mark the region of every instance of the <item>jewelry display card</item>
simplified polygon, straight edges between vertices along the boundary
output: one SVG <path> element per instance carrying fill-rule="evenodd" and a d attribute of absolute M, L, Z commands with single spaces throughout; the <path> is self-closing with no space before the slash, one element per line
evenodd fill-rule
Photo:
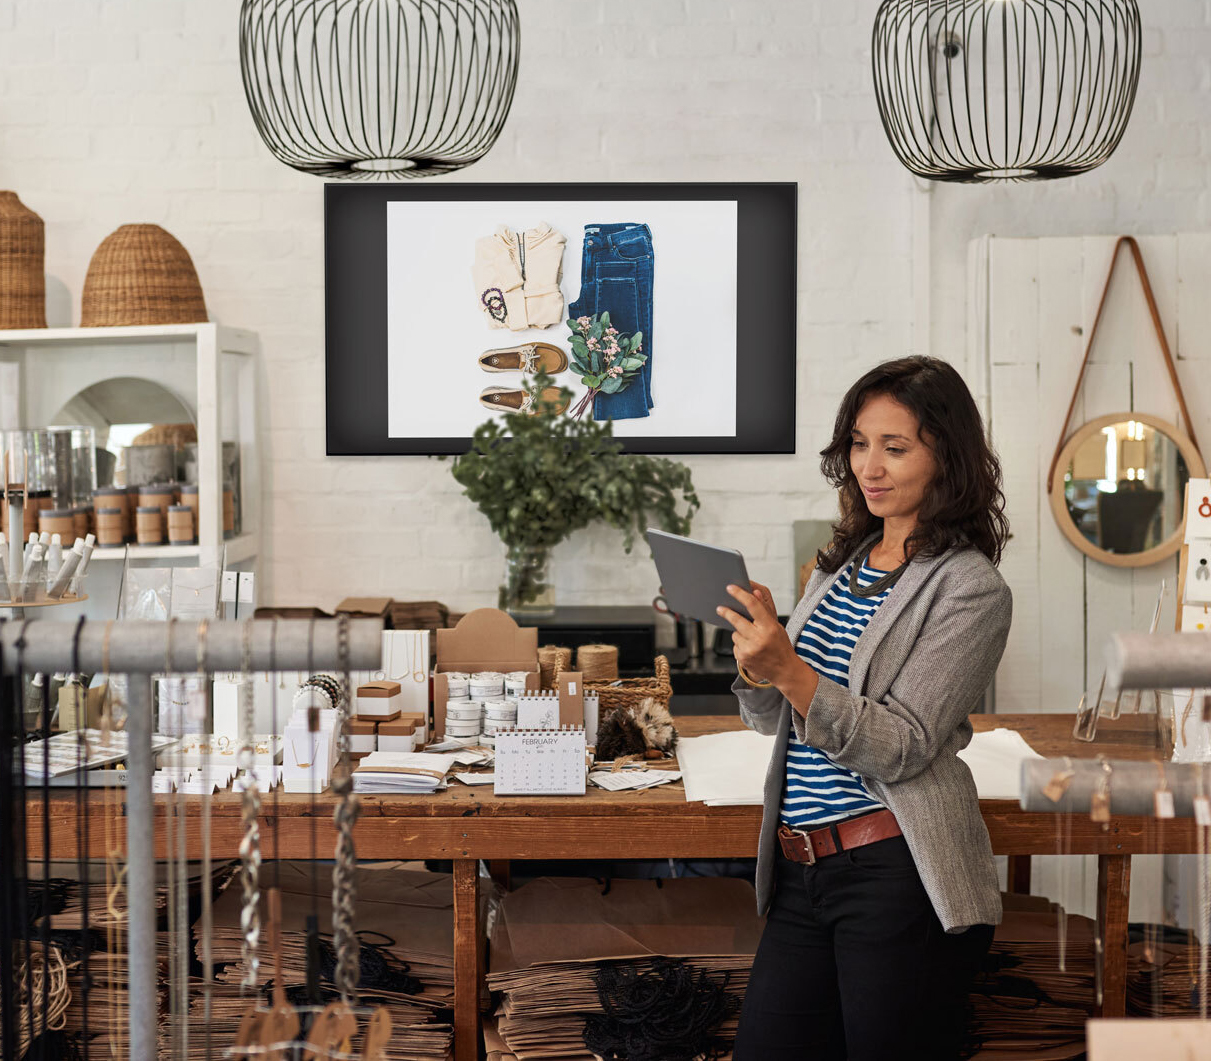
<path fill-rule="evenodd" d="M 171 577 L 170 613 L 173 619 L 194 620 L 215 618 L 218 608 L 218 596 L 221 574 L 218 566 L 206 565 L 195 568 L 173 568 Z"/>

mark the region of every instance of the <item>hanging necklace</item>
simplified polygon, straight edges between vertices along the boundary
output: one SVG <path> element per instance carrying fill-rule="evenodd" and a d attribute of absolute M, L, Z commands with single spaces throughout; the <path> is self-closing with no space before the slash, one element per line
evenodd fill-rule
<path fill-rule="evenodd" d="M 911 558 L 907 559 L 895 569 L 884 574 L 874 582 L 867 586 L 859 585 L 858 572 L 861 567 L 869 565 L 873 549 L 873 545 L 871 551 L 867 552 L 865 560 L 855 559 L 850 571 L 848 591 L 854 596 L 862 599 L 874 597 L 890 589 L 895 585 L 911 563 Z"/>

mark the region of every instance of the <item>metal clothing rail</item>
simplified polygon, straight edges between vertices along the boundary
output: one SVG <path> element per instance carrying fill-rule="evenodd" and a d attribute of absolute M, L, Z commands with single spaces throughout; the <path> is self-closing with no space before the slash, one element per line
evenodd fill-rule
<path fill-rule="evenodd" d="M 1113 633 L 1106 647 L 1107 685 L 1110 690 L 1133 689 L 1211 688 L 1211 634 L 1201 633 L 1151 634 L 1140 632 Z"/>
<path fill-rule="evenodd" d="M 1175 817 L 1189 818 L 1194 816 L 1193 800 L 1200 795 L 1211 798 L 1211 764 L 1197 764 L 1053 758 L 1025 760 L 1022 764 L 1020 805 L 1023 810 L 1032 812 L 1085 813 L 1090 812 L 1092 796 L 1100 791 L 1110 796 L 1109 810 L 1113 815 L 1151 817 L 1155 814 L 1155 793 L 1163 787 L 1173 795 Z M 1060 798 L 1053 800 L 1046 791 L 1057 778 L 1063 779 L 1062 794 L 1057 787 L 1052 791 Z"/>
<path fill-rule="evenodd" d="M 46 673 L 72 669 L 74 658 L 84 674 L 101 671 L 142 677 L 128 683 L 126 732 L 129 744 L 126 792 L 130 1058 L 155 1058 L 157 1049 L 154 805 L 151 783 L 154 765 L 151 749 L 152 717 L 151 674 L 198 672 L 200 654 L 208 671 L 242 671 L 245 622 L 216 621 L 203 624 L 139 621 L 85 622 L 79 631 L 78 655 L 73 654 L 78 623 L 10 620 L 0 625 L 3 664 L 7 672 Z M 377 669 L 381 661 L 381 621 L 372 618 L 347 621 L 347 656 L 342 656 L 338 620 L 252 620 L 250 671 L 289 670 Z"/>

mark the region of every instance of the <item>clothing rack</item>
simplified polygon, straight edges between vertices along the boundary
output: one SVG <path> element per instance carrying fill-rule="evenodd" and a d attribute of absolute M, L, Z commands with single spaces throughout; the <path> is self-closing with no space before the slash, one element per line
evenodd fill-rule
<path fill-rule="evenodd" d="M 1124 689 L 1166 689 L 1181 688 L 1196 689 L 1211 688 L 1211 634 L 1190 633 L 1152 634 L 1141 632 L 1124 632 L 1112 634 L 1106 647 L 1107 688 L 1113 691 Z"/>
<path fill-rule="evenodd" d="M 74 622 L 7 620 L 0 627 L 3 664 L 7 673 L 51 673 L 79 667 L 82 673 L 107 672 L 141 677 L 128 683 L 126 731 L 129 743 L 126 792 L 130 1058 L 154 1058 L 157 1054 L 155 871 L 152 729 L 151 675 L 167 673 L 198 674 L 200 657 L 207 672 L 279 670 L 328 670 L 347 665 L 350 670 L 374 670 L 380 666 L 382 622 L 374 618 L 347 621 L 347 655 L 341 652 L 338 620 L 252 620 L 250 661 L 243 654 L 245 622 L 219 621 L 200 623 L 135 621 L 87 622 L 80 627 Z"/>
<path fill-rule="evenodd" d="M 1022 764 L 1020 806 L 1026 812 L 1089 813 L 1094 793 L 1107 793 L 1110 798 L 1109 810 L 1113 815 L 1151 817 L 1155 815 L 1155 793 L 1164 787 L 1173 795 L 1175 818 L 1189 818 L 1194 816 L 1193 800 L 1200 794 L 1211 798 L 1211 764 L 1146 762 L 1119 760 L 1055 758 L 1025 760 Z M 1052 790 L 1059 797 L 1053 800 L 1047 790 L 1057 778 L 1064 778 L 1064 791 Z"/>

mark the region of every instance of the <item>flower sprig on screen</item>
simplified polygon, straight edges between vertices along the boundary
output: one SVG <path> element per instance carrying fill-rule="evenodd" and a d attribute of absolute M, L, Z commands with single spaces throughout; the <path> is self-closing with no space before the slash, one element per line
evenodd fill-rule
<path fill-rule="evenodd" d="M 572 417 L 579 419 L 592 404 L 598 393 L 613 394 L 623 391 L 631 384 L 646 362 L 648 356 L 642 353 L 643 332 L 638 331 L 630 335 L 623 334 L 611 324 L 608 310 L 598 314 L 569 319 L 567 323 L 571 333 L 572 365 L 580 375 L 587 392 L 572 411 Z"/>

